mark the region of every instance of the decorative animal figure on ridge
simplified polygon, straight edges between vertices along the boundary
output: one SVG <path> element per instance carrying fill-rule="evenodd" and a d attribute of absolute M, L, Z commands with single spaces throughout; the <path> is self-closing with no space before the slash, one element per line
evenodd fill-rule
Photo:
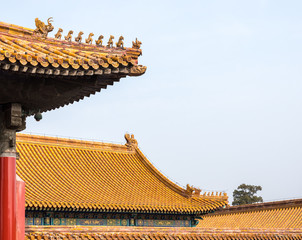
<path fill-rule="evenodd" d="M 102 46 L 103 41 L 101 40 L 104 38 L 103 35 L 100 35 L 98 39 L 99 40 L 95 40 L 96 45 Z"/>
<path fill-rule="evenodd" d="M 126 140 L 127 141 L 126 146 L 130 148 L 137 147 L 138 145 L 138 143 L 136 139 L 135 139 L 133 134 L 131 134 L 131 135 L 127 133 L 128 134 L 124 134 L 126 135 L 124 136 Z"/>
<path fill-rule="evenodd" d="M 78 35 L 75 39 L 75 41 L 80 43 L 82 41 L 82 37 L 83 33 L 81 30 Z"/>
<path fill-rule="evenodd" d="M 66 37 L 65 35 L 65 40 L 67 41 L 71 41 L 72 40 L 72 36 L 73 32 L 74 31 L 70 30 L 67 35 Z"/>
<path fill-rule="evenodd" d="M 124 42 L 123 44 L 124 37 L 122 36 L 120 36 L 118 42 L 116 43 L 116 47 L 123 48 L 124 48 Z"/>
<path fill-rule="evenodd" d="M 196 196 L 200 196 L 201 191 L 202 190 L 198 188 L 194 188 L 194 190 L 193 194 Z"/>
<path fill-rule="evenodd" d="M 33 34 L 37 36 L 41 36 L 43 38 L 47 38 L 48 33 L 52 31 L 53 31 L 54 28 L 52 24 L 51 25 L 52 19 L 52 17 L 50 17 L 49 19 L 48 17 L 47 24 L 48 22 L 47 26 L 44 22 L 40 21 L 37 17 L 35 20 L 36 29 L 34 30 Z"/>
<path fill-rule="evenodd" d="M 134 41 L 132 41 L 132 45 L 133 43 L 132 48 L 139 49 L 140 49 L 140 47 L 142 43 L 143 42 L 138 41 L 136 37 L 136 40 Z"/>
<path fill-rule="evenodd" d="M 92 37 L 93 36 L 94 36 L 93 32 L 92 34 L 91 32 L 86 40 L 87 45 L 88 44 L 92 44 L 92 40 L 93 42 Z"/>
<path fill-rule="evenodd" d="M 188 183 L 186 186 L 186 191 L 188 195 L 192 195 L 192 194 L 194 190 L 193 186 L 190 186 Z"/>
<path fill-rule="evenodd" d="M 63 29 L 59 28 L 57 33 L 55 35 L 56 40 L 57 39 L 61 39 L 62 35 Z"/>
<path fill-rule="evenodd" d="M 109 47 L 113 47 L 113 42 L 114 36 L 110 35 L 110 37 L 108 41 L 107 46 L 107 47 L 111 48 Z"/>

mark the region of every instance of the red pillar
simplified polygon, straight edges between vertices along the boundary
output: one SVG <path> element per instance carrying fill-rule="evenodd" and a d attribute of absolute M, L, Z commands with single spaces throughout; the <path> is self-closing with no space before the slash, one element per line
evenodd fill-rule
<path fill-rule="evenodd" d="M 0 240 L 16 240 L 16 157 L 15 153 L 2 153 L 0 156 Z"/>
<path fill-rule="evenodd" d="M 17 174 L 16 176 L 16 240 L 24 240 L 25 234 L 25 183 Z"/>

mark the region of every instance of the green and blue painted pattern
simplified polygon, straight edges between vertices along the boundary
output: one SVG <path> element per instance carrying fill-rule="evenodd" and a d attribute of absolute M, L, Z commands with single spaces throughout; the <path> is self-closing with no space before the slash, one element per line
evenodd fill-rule
<path fill-rule="evenodd" d="M 135 226 L 158 227 L 194 227 L 194 216 L 185 215 L 149 214 L 131 214 L 123 213 L 119 214 L 113 213 L 89 213 L 67 212 L 53 212 L 31 211 L 26 211 L 26 225 L 53 225 L 70 226 L 74 225 L 93 226 Z"/>
<path fill-rule="evenodd" d="M 26 225 L 67 225 L 65 226 L 72 225 L 95 226 L 135 226 L 158 227 L 191 227 L 191 220 L 161 220 L 139 219 L 87 219 L 65 218 L 55 218 L 47 217 L 43 218 L 37 217 L 27 217 L 26 220 Z"/>

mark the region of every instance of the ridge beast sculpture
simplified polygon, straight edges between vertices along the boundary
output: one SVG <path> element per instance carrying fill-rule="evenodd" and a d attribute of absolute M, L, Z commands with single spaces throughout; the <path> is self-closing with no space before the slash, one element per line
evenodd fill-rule
<path fill-rule="evenodd" d="M 92 34 L 91 32 L 86 40 L 87 45 L 88 44 L 92 44 L 92 40 L 93 42 L 92 37 L 93 36 L 94 36 L 93 32 Z"/>
<path fill-rule="evenodd" d="M 55 35 L 56 40 L 57 39 L 61 39 L 62 35 L 63 29 L 59 28 L 57 33 Z"/>
<path fill-rule="evenodd" d="M 124 37 L 122 36 L 120 36 L 118 42 L 116 43 L 116 47 L 124 48 L 124 42 L 123 44 Z"/>
<path fill-rule="evenodd" d="M 73 31 L 71 30 L 69 31 L 67 36 L 65 36 L 65 40 L 70 41 L 72 40 L 72 37 Z"/>
<path fill-rule="evenodd" d="M 130 71 L 129 76 L 139 76 L 145 73 L 147 68 L 146 66 L 138 65 L 134 65 L 134 66 L 130 68 Z"/>
<path fill-rule="evenodd" d="M 82 37 L 83 33 L 81 30 L 78 34 L 78 35 L 75 39 L 75 41 L 80 43 L 82 41 Z"/>
<path fill-rule="evenodd" d="M 185 190 L 187 194 L 191 197 L 193 196 L 197 197 L 200 196 L 201 190 L 202 189 L 196 188 L 194 187 L 189 185 L 188 183 L 186 186 L 186 190 Z"/>
<path fill-rule="evenodd" d="M 132 41 L 132 45 L 133 43 L 132 48 L 139 49 L 140 49 L 140 47 L 142 43 L 143 42 L 138 41 L 136 37 L 136 40 L 134 41 Z"/>
<path fill-rule="evenodd" d="M 186 186 L 186 193 L 191 196 L 192 195 L 194 191 L 194 187 L 189 185 L 188 183 Z"/>
<path fill-rule="evenodd" d="M 52 19 L 52 17 L 49 17 L 47 21 L 48 24 L 47 25 L 43 22 L 41 21 L 37 18 L 35 18 L 35 22 L 36 28 L 33 33 L 33 35 L 38 36 L 43 38 L 47 38 L 48 33 L 52 31 L 53 31 L 54 28 L 52 24 L 51 25 Z"/>
<path fill-rule="evenodd" d="M 134 134 L 131 134 L 131 135 L 127 133 L 124 135 L 126 142 L 126 144 L 125 145 L 131 149 L 132 149 L 138 146 L 138 142 L 137 141 L 134 137 Z"/>
<path fill-rule="evenodd" d="M 114 36 L 110 35 L 110 37 L 108 41 L 107 46 L 107 47 L 111 48 L 109 47 L 113 47 L 113 42 Z"/>
<path fill-rule="evenodd" d="M 100 35 L 98 39 L 99 40 L 95 40 L 96 45 L 98 45 L 102 46 L 103 41 L 101 40 L 104 38 L 103 35 Z"/>

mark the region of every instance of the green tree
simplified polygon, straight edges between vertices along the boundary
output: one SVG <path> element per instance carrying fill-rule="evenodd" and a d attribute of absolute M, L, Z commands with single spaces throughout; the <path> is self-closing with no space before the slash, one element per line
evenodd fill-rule
<path fill-rule="evenodd" d="M 256 196 L 257 191 L 261 191 L 262 189 L 262 187 L 253 185 L 241 184 L 238 188 L 233 191 L 233 200 L 232 205 L 253 204 L 251 203 L 263 202 L 263 200 L 261 196 Z"/>

